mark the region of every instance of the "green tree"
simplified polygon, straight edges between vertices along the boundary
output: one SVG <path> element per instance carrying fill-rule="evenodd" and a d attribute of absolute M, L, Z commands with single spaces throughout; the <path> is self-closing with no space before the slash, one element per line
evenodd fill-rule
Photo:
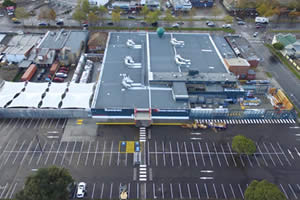
<path fill-rule="evenodd" d="M 67 200 L 69 193 L 67 189 L 68 185 L 74 182 L 68 170 L 64 168 L 59 168 L 54 166 L 47 168 L 40 168 L 35 174 L 28 176 L 25 182 L 25 187 L 21 191 L 16 194 L 16 200 L 55 200 L 53 199 L 60 200 Z"/>
<path fill-rule="evenodd" d="M 24 7 L 17 7 L 15 10 L 15 15 L 17 19 L 23 19 L 23 23 L 24 23 L 24 19 L 30 18 L 29 17 L 30 15 L 29 14 L 25 9 Z"/>
<path fill-rule="evenodd" d="M 73 13 L 72 18 L 77 21 L 81 24 L 83 20 L 86 20 L 86 15 L 80 8 L 76 8 L 75 12 Z"/>
<path fill-rule="evenodd" d="M 150 11 L 147 15 L 146 18 L 146 22 L 149 24 L 151 24 L 158 21 L 158 12 L 154 11 Z"/>
<path fill-rule="evenodd" d="M 255 180 L 250 183 L 250 184 L 244 192 L 245 200 L 286 200 L 286 199 L 285 195 L 281 192 L 277 186 L 265 180 L 259 181 Z"/>
<path fill-rule="evenodd" d="M 169 24 L 175 21 L 175 17 L 172 15 L 170 10 L 168 9 L 165 14 L 164 20 Z"/>
<path fill-rule="evenodd" d="M 197 11 L 195 7 L 191 7 L 193 8 L 189 11 L 189 15 L 191 22 L 193 19 L 195 15 L 196 17 L 196 11 Z"/>
<path fill-rule="evenodd" d="M 90 5 L 88 0 L 82 0 L 81 8 L 84 13 L 88 14 L 90 11 Z"/>
<path fill-rule="evenodd" d="M 40 11 L 38 17 L 39 20 L 46 20 L 48 22 L 54 19 L 52 18 L 55 17 L 56 19 L 56 14 L 54 10 L 49 8 L 44 8 L 40 9 Z"/>
<path fill-rule="evenodd" d="M 112 13 L 112 21 L 115 23 L 119 23 L 120 21 L 120 11 L 118 10 L 114 10 Z"/>
<path fill-rule="evenodd" d="M 149 10 L 147 6 L 145 5 L 142 9 L 140 13 L 143 15 L 144 19 L 145 20 L 149 12 Z"/>
<path fill-rule="evenodd" d="M 56 14 L 55 10 L 51 8 L 49 11 L 48 16 L 49 14 L 49 20 L 55 21 L 56 19 Z"/>
<path fill-rule="evenodd" d="M 233 17 L 228 15 L 227 14 L 224 18 L 224 21 L 227 23 L 232 23 L 233 21 Z"/>
<path fill-rule="evenodd" d="M 276 43 L 275 44 L 274 42 L 273 47 L 278 50 L 283 50 L 284 49 L 284 45 L 282 43 L 278 42 Z"/>
<path fill-rule="evenodd" d="M 256 146 L 254 142 L 250 139 L 242 135 L 238 135 L 234 137 L 232 141 L 232 149 L 238 153 L 239 154 L 243 154 L 252 155 L 256 150 Z"/>
<path fill-rule="evenodd" d="M 98 10 L 99 18 L 103 24 L 105 14 L 109 13 L 108 12 L 108 9 L 104 6 L 100 5 L 102 6 L 99 6 Z"/>
<path fill-rule="evenodd" d="M 12 6 L 16 7 L 16 3 L 10 0 L 4 0 L 4 2 L 2 4 L 3 7 L 7 7 Z"/>
<path fill-rule="evenodd" d="M 91 24 L 92 25 L 97 23 L 99 19 L 99 18 L 96 14 L 91 11 L 90 12 L 88 15 L 88 20 L 89 24 Z"/>
<path fill-rule="evenodd" d="M 256 10 L 259 14 L 259 16 L 264 16 L 266 12 L 270 9 L 267 5 L 266 3 L 263 3 L 259 5 L 259 8 L 258 6 Z"/>

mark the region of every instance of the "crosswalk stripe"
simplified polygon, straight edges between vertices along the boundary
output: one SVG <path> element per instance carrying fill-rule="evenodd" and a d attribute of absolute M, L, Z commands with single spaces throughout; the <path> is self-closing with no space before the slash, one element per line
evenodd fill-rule
<path fill-rule="evenodd" d="M 147 171 L 141 171 L 138 173 L 143 174 L 147 174 Z"/>
<path fill-rule="evenodd" d="M 139 181 L 147 181 L 147 179 L 145 178 L 140 178 Z"/>
<path fill-rule="evenodd" d="M 147 176 L 148 175 L 140 174 L 139 177 L 142 178 L 146 178 Z"/>

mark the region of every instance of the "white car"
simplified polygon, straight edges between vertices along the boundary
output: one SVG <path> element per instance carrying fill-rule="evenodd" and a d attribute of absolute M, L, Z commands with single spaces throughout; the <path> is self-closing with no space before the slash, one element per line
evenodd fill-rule
<path fill-rule="evenodd" d="M 67 78 L 68 75 L 64 73 L 59 73 L 61 72 L 57 73 L 56 72 L 55 76 L 61 78 Z"/>
<path fill-rule="evenodd" d="M 221 28 L 231 28 L 231 24 L 225 24 L 221 26 L 223 27 Z"/>
<path fill-rule="evenodd" d="M 253 35 L 253 37 L 257 37 L 258 33 L 259 32 L 255 32 Z"/>
<path fill-rule="evenodd" d="M 172 25 L 172 28 L 179 28 L 181 26 L 177 23 L 176 23 Z"/>
<path fill-rule="evenodd" d="M 83 199 L 86 193 L 86 183 L 82 182 L 80 182 L 77 187 L 77 190 L 76 197 L 81 199 L 82 197 Z"/>

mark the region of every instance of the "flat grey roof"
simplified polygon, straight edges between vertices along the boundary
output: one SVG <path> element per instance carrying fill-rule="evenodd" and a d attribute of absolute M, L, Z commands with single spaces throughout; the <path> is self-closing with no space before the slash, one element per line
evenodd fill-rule
<path fill-rule="evenodd" d="M 185 109 L 189 106 L 187 102 L 174 100 L 172 85 L 165 82 L 167 78 L 173 81 L 181 81 L 182 83 L 177 88 L 176 83 L 174 89 L 181 94 L 179 90 L 189 78 L 186 74 L 189 69 L 197 70 L 202 74 L 212 74 L 201 78 L 209 81 L 211 78 L 235 80 L 228 72 L 223 62 L 222 58 L 209 34 L 202 33 L 196 34 L 165 33 L 163 37 L 159 38 L 156 33 L 134 32 L 115 32 L 109 34 L 101 71 L 92 107 L 97 109 L 110 108 L 126 109 L 139 108 Z M 186 69 L 188 67 L 179 67 L 175 61 L 175 50 L 182 58 L 191 59 L 191 65 Z M 185 42 L 184 47 L 177 47 L 174 51 L 174 47 L 170 41 L 172 37 Z M 124 57 L 131 56 L 132 60 L 140 67 L 128 67 L 125 63 Z M 126 45 L 128 40 L 132 40 L 136 45 L 142 48 L 131 48 Z M 185 77 L 174 80 L 173 73 L 184 74 Z M 162 80 L 162 83 L 153 81 L 154 80 Z M 163 74 L 165 79 L 163 80 L 161 76 Z M 151 80 L 151 85 L 148 84 Z"/>

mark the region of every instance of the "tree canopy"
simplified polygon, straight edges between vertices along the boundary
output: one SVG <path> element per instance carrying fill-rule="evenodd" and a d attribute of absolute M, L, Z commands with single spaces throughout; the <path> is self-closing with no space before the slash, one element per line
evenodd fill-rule
<path fill-rule="evenodd" d="M 282 43 L 278 42 L 276 43 L 275 44 L 274 42 L 273 47 L 278 50 L 283 50 L 284 49 L 284 45 Z"/>
<path fill-rule="evenodd" d="M 4 2 L 2 4 L 3 7 L 7 7 L 12 6 L 16 7 L 16 3 L 10 0 L 4 0 Z"/>
<path fill-rule="evenodd" d="M 116 23 L 119 22 L 120 22 L 120 11 L 118 10 L 114 10 L 112 13 L 112 21 Z"/>
<path fill-rule="evenodd" d="M 255 180 L 253 181 L 252 181 L 245 191 L 244 196 L 245 196 L 245 200 L 286 200 L 286 199 L 285 195 L 281 192 L 277 186 L 265 180 L 259 181 Z"/>
<path fill-rule="evenodd" d="M 62 200 L 67 200 L 69 196 L 69 193 L 67 189 L 68 185 L 73 182 L 73 180 L 67 169 L 63 168 L 59 168 L 54 166 L 47 168 L 40 168 L 35 174 L 28 176 L 25 182 L 25 187 L 21 191 L 16 194 L 16 200 L 55 200 L 53 199 Z"/>
<path fill-rule="evenodd" d="M 86 20 L 86 18 L 87 18 L 85 13 L 79 8 L 76 8 L 75 12 L 73 13 L 72 18 L 80 23 L 84 20 Z"/>
<path fill-rule="evenodd" d="M 160 11 L 156 10 L 157 11 L 152 11 L 148 12 L 147 16 L 146 17 L 146 22 L 149 24 L 151 24 L 158 21 L 160 13 Z"/>
<path fill-rule="evenodd" d="M 143 7 L 140 13 L 144 16 L 144 19 L 146 19 L 146 17 L 149 12 L 150 11 L 146 5 L 144 6 Z"/>
<path fill-rule="evenodd" d="M 256 150 L 256 146 L 254 142 L 250 139 L 242 135 L 238 135 L 234 137 L 232 141 L 232 149 L 238 153 L 239 154 L 243 154 L 252 155 Z"/>
<path fill-rule="evenodd" d="M 25 19 L 29 17 L 30 16 L 28 12 L 26 11 L 24 7 L 17 7 L 15 10 L 15 15 L 17 19 Z"/>
<path fill-rule="evenodd" d="M 99 18 L 96 14 L 91 11 L 90 12 L 88 15 L 88 21 L 90 24 L 94 24 L 98 22 L 97 21 L 99 20 Z"/>
<path fill-rule="evenodd" d="M 56 12 L 51 8 L 44 8 L 42 9 L 41 9 L 38 17 L 39 19 L 43 19 L 48 21 L 52 20 L 53 22 L 56 18 Z"/>
<path fill-rule="evenodd" d="M 164 20 L 168 23 L 173 22 L 175 21 L 175 17 L 172 15 L 170 10 L 167 10 L 165 14 Z"/>

